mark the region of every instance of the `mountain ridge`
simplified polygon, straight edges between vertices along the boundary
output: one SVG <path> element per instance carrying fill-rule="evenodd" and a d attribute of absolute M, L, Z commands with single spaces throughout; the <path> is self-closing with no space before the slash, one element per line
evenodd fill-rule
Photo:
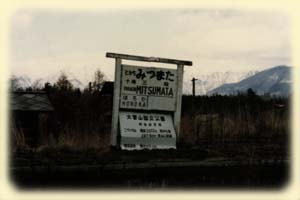
<path fill-rule="evenodd" d="M 208 95 L 217 94 L 225 95 L 236 94 L 240 92 L 244 92 L 250 88 L 254 90 L 258 95 L 262 95 L 267 94 L 279 96 L 286 96 L 290 95 L 291 91 L 291 66 L 280 65 L 262 71 L 254 75 L 240 81 L 236 83 L 224 84 L 208 92 Z"/>

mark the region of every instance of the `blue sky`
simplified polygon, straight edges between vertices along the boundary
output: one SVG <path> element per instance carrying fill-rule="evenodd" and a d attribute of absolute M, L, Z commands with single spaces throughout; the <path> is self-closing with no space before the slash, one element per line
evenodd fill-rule
<path fill-rule="evenodd" d="M 245 71 L 269 68 L 278 65 L 291 65 L 290 25 L 288 16 L 280 12 L 262 11 L 199 9 L 145 10 L 102 10 L 98 12 L 70 12 L 39 10 L 19 10 L 11 17 L 10 38 L 10 64 L 12 73 L 16 75 L 26 75 L 34 79 L 43 77 L 62 71 L 70 72 L 83 81 L 90 80 L 93 73 L 98 67 L 104 72 L 108 79 L 112 80 L 114 73 L 114 60 L 105 57 L 105 52 L 112 52 L 148 56 L 155 56 L 193 61 L 193 66 L 185 68 L 185 79 L 193 75 L 229 71 Z"/>

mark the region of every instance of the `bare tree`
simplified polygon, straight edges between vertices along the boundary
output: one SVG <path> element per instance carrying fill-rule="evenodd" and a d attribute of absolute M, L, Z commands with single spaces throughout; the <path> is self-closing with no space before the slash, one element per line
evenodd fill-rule
<path fill-rule="evenodd" d="M 106 78 L 105 79 L 105 74 L 99 69 L 97 69 L 94 74 L 94 79 L 92 83 L 92 87 L 94 91 L 99 91 L 101 90 Z"/>
<path fill-rule="evenodd" d="M 73 85 L 72 84 L 68 79 L 67 75 L 63 72 L 61 72 L 61 74 L 56 83 L 56 87 L 57 86 L 59 90 L 63 90 L 68 91 L 66 90 L 71 90 L 73 89 Z"/>

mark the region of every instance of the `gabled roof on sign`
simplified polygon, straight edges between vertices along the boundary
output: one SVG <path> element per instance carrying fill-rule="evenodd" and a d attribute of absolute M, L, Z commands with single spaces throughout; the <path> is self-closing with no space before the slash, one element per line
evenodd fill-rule
<path fill-rule="evenodd" d="M 10 105 L 10 109 L 16 111 L 53 111 L 54 109 L 46 93 L 44 92 L 14 92 L 12 93 L 11 94 Z"/>

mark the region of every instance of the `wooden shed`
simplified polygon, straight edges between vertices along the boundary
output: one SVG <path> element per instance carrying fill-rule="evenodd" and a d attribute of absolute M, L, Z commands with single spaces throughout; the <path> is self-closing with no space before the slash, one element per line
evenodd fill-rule
<path fill-rule="evenodd" d="M 11 119 L 11 128 L 12 132 L 13 140 L 16 145 L 20 144 L 24 144 L 30 147 L 36 147 L 41 144 L 43 144 L 49 135 L 49 128 L 48 126 L 49 122 L 49 118 L 53 112 L 54 109 L 48 97 L 47 93 L 43 92 L 29 92 L 12 92 L 10 101 Z"/>

